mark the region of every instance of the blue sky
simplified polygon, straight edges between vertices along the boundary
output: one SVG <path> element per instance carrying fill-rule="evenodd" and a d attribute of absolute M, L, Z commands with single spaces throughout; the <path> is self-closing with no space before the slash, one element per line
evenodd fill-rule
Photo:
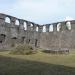
<path fill-rule="evenodd" d="M 27 20 L 32 21 L 39 24 L 45 24 L 48 23 L 46 24 L 59 21 L 64 21 L 66 17 L 70 19 L 75 19 L 75 0 L 0 0 L 0 13 L 3 13 L 18 17 L 19 18 L 21 18 Z"/>

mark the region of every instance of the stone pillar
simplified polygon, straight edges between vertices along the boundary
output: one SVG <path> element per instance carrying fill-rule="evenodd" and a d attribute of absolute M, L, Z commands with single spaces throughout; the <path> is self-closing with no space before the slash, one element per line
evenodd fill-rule
<path fill-rule="evenodd" d="M 49 32 L 49 26 L 51 25 L 46 25 L 46 32 Z"/>
<path fill-rule="evenodd" d="M 24 26 L 24 20 L 19 19 L 19 39 L 20 37 L 22 44 L 25 38 Z"/>
<path fill-rule="evenodd" d="M 70 21 L 71 25 L 71 30 L 75 30 L 75 19 L 74 21 Z"/>
<path fill-rule="evenodd" d="M 31 30 L 30 25 L 31 23 L 27 21 L 26 24 L 27 22 L 27 30 L 30 31 Z"/>
<path fill-rule="evenodd" d="M 20 29 L 24 29 L 24 20 L 19 19 L 21 20 L 19 20 L 20 26 L 19 27 Z"/>
<path fill-rule="evenodd" d="M 5 19 L 6 15 L 5 14 L 1 14 L 0 12 L 0 25 L 6 24 L 5 23 Z"/>
<path fill-rule="evenodd" d="M 52 24 L 53 26 L 53 32 L 56 32 L 57 30 L 57 23 Z"/>
<path fill-rule="evenodd" d="M 36 24 L 34 24 L 33 27 L 33 31 L 36 31 Z"/>
<path fill-rule="evenodd" d="M 67 30 L 66 27 L 66 22 L 62 22 L 61 25 L 61 31 Z"/>
<path fill-rule="evenodd" d="M 38 28 L 38 32 L 42 32 L 43 30 L 43 26 L 39 26 Z"/>
<path fill-rule="evenodd" d="M 15 25 L 16 19 L 15 17 L 10 17 L 10 21 L 11 25 Z"/>

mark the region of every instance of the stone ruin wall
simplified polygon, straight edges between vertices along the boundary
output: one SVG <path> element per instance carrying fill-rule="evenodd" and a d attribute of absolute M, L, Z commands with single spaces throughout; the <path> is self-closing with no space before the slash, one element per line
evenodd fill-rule
<path fill-rule="evenodd" d="M 36 46 L 39 47 L 39 36 L 40 38 L 39 34 L 40 35 L 38 31 L 37 33 L 36 28 L 37 26 L 39 31 L 40 31 L 40 26 L 37 24 L 26 20 L 20 19 L 19 19 L 15 17 L 0 13 L 0 49 L 8 49 L 15 46 L 16 45 L 20 43 L 24 44 L 25 43 L 30 44 L 34 47 L 35 46 L 35 42 L 37 42 Z M 6 22 L 6 18 L 9 18 L 10 22 L 8 23 Z M 25 23 L 27 27 L 26 31 L 24 27 L 24 22 Z M 20 22 L 19 23 L 19 25 L 16 24 L 16 21 Z"/>
<path fill-rule="evenodd" d="M 50 24 L 40 25 L 33 22 L 27 21 L 28 20 L 19 19 L 15 17 L 0 13 L 0 49 L 10 49 L 10 48 L 15 46 L 16 45 L 20 43 L 24 44 L 25 43 L 30 44 L 34 47 L 38 47 L 40 48 L 53 50 L 54 49 L 59 50 L 61 48 L 65 49 L 66 48 L 71 49 L 75 49 L 75 21 L 73 20 L 68 22 L 72 23 L 71 24 L 71 29 L 67 29 L 66 26 L 67 21 L 59 22 Z M 59 31 L 57 31 L 57 26 L 60 22 L 61 26 L 61 30 Z M 51 27 L 49 26 L 53 25 L 53 31 L 50 31 L 49 27 Z M 6 21 L 7 16 L 10 20 L 10 21 L 8 24 Z M 47 31 L 43 32 L 43 28 L 45 25 L 46 30 Z M 25 29 L 24 24 L 25 23 L 27 27 L 27 29 Z M 16 24 L 16 21 L 20 22 L 19 23 L 19 25 Z M 38 31 L 35 29 L 38 28 Z"/>
<path fill-rule="evenodd" d="M 50 24 L 46 24 L 46 32 L 41 33 L 40 40 L 40 46 L 41 48 L 49 50 L 49 49 L 52 50 L 60 50 L 64 49 L 62 50 L 69 49 L 70 50 L 75 49 L 75 22 L 73 19 L 72 21 L 68 21 L 60 22 Z M 71 26 L 71 29 L 68 29 L 66 25 L 67 22 L 70 22 Z M 57 25 L 60 23 L 61 24 L 61 28 L 60 31 L 57 31 Z M 49 30 L 49 26 L 52 25 L 53 25 L 53 31 L 50 32 Z"/>

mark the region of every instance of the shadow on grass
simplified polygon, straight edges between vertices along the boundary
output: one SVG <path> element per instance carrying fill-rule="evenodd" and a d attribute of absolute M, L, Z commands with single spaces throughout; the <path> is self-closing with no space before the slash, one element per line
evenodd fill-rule
<path fill-rule="evenodd" d="M 75 68 L 65 66 L 61 65 L 57 65 L 45 63 L 33 61 L 31 61 L 19 59 L 8 57 L 0 56 L 0 75 L 75 75 Z"/>

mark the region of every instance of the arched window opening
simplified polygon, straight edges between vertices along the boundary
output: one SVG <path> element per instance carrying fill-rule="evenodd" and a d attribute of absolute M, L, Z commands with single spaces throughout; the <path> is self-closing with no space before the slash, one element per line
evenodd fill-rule
<path fill-rule="evenodd" d="M 11 18 L 7 17 L 5 18 L 5 22 L 10 23 L 10 19 Z"/>
<path fill-rule="evenodd" d="M 53 32 L 53 25 L 50 25 L 49 28 L 49 32 Z"/>
<path fill-rule="evenodd" d="M 33 27 L 33 24 L 31 24 L 31 27 Z"/>
<path fill-rule="evenodd" d="M 38 27 L 37 25 L 36 30 L 38 33 Z"/>
<path fill-rule="evenodd" d="M 43 26 L 43 32 L 46 32 L 46 26 Z"/>
<path fill-rule="evenodd" d="M 19 25 L 19 20 L 16 20 L 15 25 Z"/>
<path fill-rule="evenodd" d="M 61 29 L 61 23 L 58 23 L 57 26 L 57 31 L 60 31 Z"/>
<path fill-rule="evenodd" d="M 27 30 L 27 25 L 25 21 L 24 24 L 24 30 Z"/>
<path fill-rule="evenodd" d="M 33 29 L 33 24 L 30 25 L 31 29 L 32 31 Z"/>
<path fill-rule="evenodd" d="M 71 30 L 71 22 L 67 22 L 66 25 L 67 29 L 70 30 Z"/>

